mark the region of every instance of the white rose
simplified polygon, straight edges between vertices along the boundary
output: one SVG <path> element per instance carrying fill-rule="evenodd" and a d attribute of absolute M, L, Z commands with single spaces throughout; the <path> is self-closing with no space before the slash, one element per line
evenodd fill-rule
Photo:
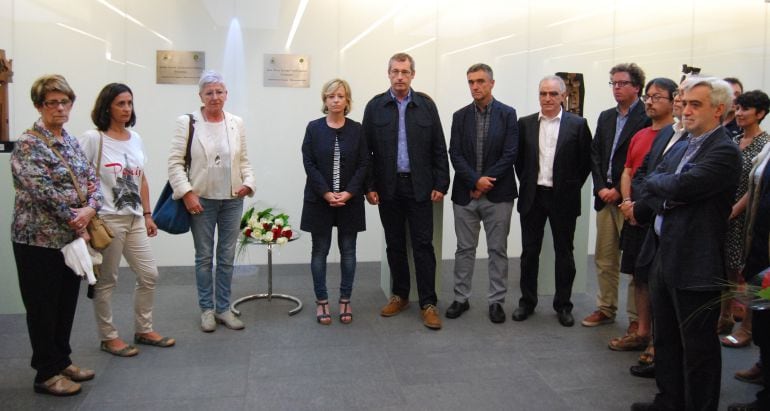
<path fill-rule="evenodd" d="M 286 244 L 288 241 L 288 239 L 284 237 L 279 237 L 276 241 L 277 244 L 280 245 Z"/>
<path fill-rule="evenodd" d="M 273 242 L 273 236 L 272 232 L 268 231 L 262 235 L 261 240 L 268 243 Z"/>
<path fill-rule="evenodd" d="M 266 218 L 261 218 L 260 220 L 259 218 L 259 223 L 265 224 L 266 223 L 270 223 L 270 221 Z"/>
<path fill-rule="evenodd" d="M 251 227 L 253 228 L 259 226 L 261 227 L 261 224 L 259 224 L 259 221 L 256 216 L 252 216 L 248 221 L 247 224 Z"/>
<path fill-rule="evenodd" d="M 280 218 L 276 218 L 274 221 L 274 225 L 281 226 L 282 226 L 286 223 Z"/>

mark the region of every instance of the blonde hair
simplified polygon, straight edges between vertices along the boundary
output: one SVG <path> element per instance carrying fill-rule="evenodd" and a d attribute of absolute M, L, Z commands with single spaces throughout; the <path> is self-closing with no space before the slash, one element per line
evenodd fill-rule
<path fill-rule="evenodd" d="M 59 92 L 66 95 L 73 102 L 75 101 L 76 97 L 74 92 L 69 85 L 64 77 L 58 74 L 51 74 L 42 76 L 35 80 L 31 88 L 31 100 L 36 108 L 40 108 L 43 104 L 48 93 L 55 92 Z"/>
<path fill-rule="evenodd" d="M 345 95 L 346 103 L 344 113 L 346 115 L 351 111 L 352 105 L 352 96 L 350 87 L 348 83 L 344 80 L 338 78 L 330 80 L 323 85 L 321 93 L 322 105 L 322 112 L 327 115 L 328 109 L 325 103 L 325 101 L 328 95 L 336 91 L 341 86 L 345 91 Z"/>

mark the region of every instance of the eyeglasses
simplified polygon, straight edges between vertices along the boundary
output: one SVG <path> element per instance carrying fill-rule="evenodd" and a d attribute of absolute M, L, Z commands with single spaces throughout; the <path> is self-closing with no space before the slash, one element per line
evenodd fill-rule
<path fill-rule="evenodd" d="M 410 76 L 413 72 L 410 70 L 403 70 L 391 69 L 390 71 L 389 69 L 389 74 L 394 77 L 399 77 L 397 76 L 402 75 L 406 77 Z"/>
<path fill-rule="evenodd" d="M 60 100 L 47 100 L 43 102 L 43 104 L 46 108 L 53 109 L 57 108 L 61 105 L 63 108 L 67 108 L 71 106 L 72 105 L 72 101 L 68 99 L 64 99 Z"/>
<path fill-rule="evenodd" d="M 608 84 L 612 87 L 616 87 L 621 88 L 632 84 L 632 82 L 630 81 L 610 81 Z"/>
<path fill-rule="evenodd" d="M 667 100 L 671 100 L 673 99 L 657 94 L 653 95 L 645 95 L 641 96 L 642 101 L 647 102 L 651 100 L 654 103 L 656 103 L 663 99 Z"/>
<path fill-rule="evenodd" d="M 544 92 L 546 91 L 542 91 L 538 93 L 540 97 L 544 97 L 549 96 L 554 98 L 558 96 L 559 96 L 560 93 L 556 91 Z"/>

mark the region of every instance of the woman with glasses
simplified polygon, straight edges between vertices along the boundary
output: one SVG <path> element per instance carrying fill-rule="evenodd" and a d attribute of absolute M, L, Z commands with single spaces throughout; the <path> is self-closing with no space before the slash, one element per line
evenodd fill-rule
<path fill-rule="evenodd" d="M 326 286 L 326 262 L 331 244 L 333 227 L 337 226 L 337 240 L 341 256 L 340 263 L 341 268 L 339 320 L 346 325 L 353 319 L 350 303 L 355 272 L 357 233 L 365 230 L 364 193 L 364 181 L 368 160 L 367 145 L 361 134 L 361 124 L 346 117 L 351 109 L 351 91 L 347 81 L 335 78 L 324 85 L 321 92 L 322 112 L 327 115 L 308 123 L 302 146 L 303 163 L 307 176 L 304 192 L 304 200 L 301 221 L 301 229 L 312 234 L 311 268 L 317 307 L 316 316 L 318 324 L 329 325 L 332 321 L 328 306 L 328 294 Z"/>
<path fill-rule="evenodd" d="M 31 100 L 41 117 L 18 138 L 11 156 L 11 167 L 15 191 L 15 201 L 12 228 L 12 245 L 32 349 L 31 365 L 36 371 L 33 387 L 35 392 L 58 396 L 67 396 L 79 393 L 81 389 L 80 382 L 94 378 L 94 371 L 76 366 L 71 361 L 70 337 L 80 286 L 80 278 L 66 265 L 61 249 L 78 238 L 90 239 L 85 227 L 101 206 L 102 196 L 94 171 L 75 138 L 64 129 L 76 95 L 61 75 L 48 75 L 36 79 L 31 88 Z"/>
<path fill-rule="evenodd" d="M 102 89 L 95 102 L 91 117 L 97 129 L 87 131 L 80 137 L 79 141 L 88 159 L 97 169 L 104 197 L 104 201 L 100 215 L 115 235 L 109 246 L 102 252 L 103 258 L 99 280 L 94 287 L 93 301 L 101 350 L 117 356 L 128 357 L 136 355 L 139 349 L 121 339 L 113 322 L 111 300 L 117 281 L 120 261 L 123 256 L 136 275 L 134 298 L 134 343 L 161 347 L 169 347 L 175 344 L 175 339 L 162 336 L 153 330 L 153 301 L 158 272 L 147 238 L 157 236 L 157 227 L 152 219 L 148 184 L 145 172 L 146 157 L 141 137 L 134 130 L 129 130 L 136 122 L 132 91 L 126 84 L 110 83 Z"/>
<path fill-rule="evenodd" d="M 191 228 L 195 250 L 195 269 L 199 306 L 201 310 L 201 330 L 205 332 L 215 332 L 217 322 L 231 329 L 240 330 L 245 326 L 230 310 L 230 297 L 236 245 L 240 230 L 240 221 L 243 208 L 243 197 L 253 195 L 255 190 L 255 178 L 247 154 L 246 137 L 242 119 L 223 110 L 227 97 L 227 90 L 222 75 L 213 71 L 205 71 L 199 81 L 199 94 L 202 106 L 189 115 L 181 115 L 176 122 L 176 128 L 168 161 L 169 182 L 173 189 L 175 199 L 182 199 L 186 208 L 191 214 Z M 184 166 L 190 128 L 192 127 L 189 170 Z M 216 273 L 212 271 L 216 231 L 218 236 L 216 247 Z"/>
<path fill-rule="evenodd" d="M 759 154 L 770 139 L 767 133 L 761 129 L 760 124 L 770 110 L 770 99 L 763 91 L 755 90 L 740 94 L 736 99 L 735 116 L 738 126 L 743 129 L 743 134 L 736 136 L 734 140 L 741 150 L 742 156 L 742 166 L 739 186 L 735 197 L 736 201 L 731 212 L 726 245 L 726 255 L 728 279 L 734 283 L 738 282 L 742 271 L 747 280 L 758 273 L 757 267 L 750 267 L 748 263 L 744 268 L 744 233 L 746 218 L 745 212 L 749 199 L 748 188 L 753 159 Z M 751 319 L 748 310 L 739 329 L 731 334 L 721 338 L 722 346 L 735 348 L 748 346 L 751 341 Z M 732 299 L 725 299 L 722 304 L 722 309 L 718 328 L 720 333 L 726 334 L 730 333 L 734 323 L 731 312 Z M 768 264 L 760 266 L 759 270 L 765 268 Z"/>

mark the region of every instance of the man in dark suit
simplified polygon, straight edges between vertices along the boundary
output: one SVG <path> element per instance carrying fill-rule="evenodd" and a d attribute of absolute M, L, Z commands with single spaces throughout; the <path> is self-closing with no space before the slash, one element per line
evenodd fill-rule
<path fill-rule="evenodd" d="M 592 143 L 591 166 L 594 188 L 596 219 L 596 229 L 595 261 L 597 272 L 598 293 L 597 298 L 597 309 L 582 321 L 583 326 L 592 327 L 614 322 L 617 310 L 620 261 L 620 235 L 624 220 L 618 206 L 622 199 L 619 189 L 620 178 L 623 170 L 630 140 L 635 133 L 651 124 L 639 99 L 645 83 L 645 75 L 641 68 L 634 63 L 624 64 L 615 65 L 610 71 L 610 83 L 617 106 L 602 112 L 598 118 L 596 132 Z M 636 327 L 636 313 L 631 282 L 628 288 L 627 309 L 630 323 L 628 332 L 634 332 Z"/>
<path fill-rule="evenodd" d="M 520 142 L 519 155 L 515 164 L 521 187 L 518 209 L 520 215 L 522 244 L 520 288 L 523 294 L 513 315 L 513 320 L 522 321 L 532 314 L 538 301 L 537 288 L 539 269 L 539 260 L 546 220 L 550 222 L 555 254 L 555 277 L 556 291 L 553 301 L 553 307 L 562 326 L 573 326 L 571 292 L 576 271 L 573 253 L 573 243 L 577 217 L 581 214 L 581 189 L 590 171 L 591 132 L 585 119 L 563 110 L 562 104 L 566 96 L 566 85 L 559 76 L 547 76 L 539 82 L 539 99 L 541 111 L 519 119 Z"/>
<path fill-rule="evenodd" d="M 373 97 L 366 106 L 362 122 L 363 132 L 371 152 L 367 194 L 367 202 L 378 205 L 386 241 L 386 252 L 392 278 L 392 295 L 388 303 L 381 311 L 381 315 L 387 317 L 395 315 L 407 308 L 409 302 L 410 278 L 406 246 L 406 224 L 408 224 L 414 259 L 416 281 L 424 326 L 433 329 L 441 329 L 441 321 L 438 313 L 435 286 L 436 259 L 432 242 L 433 230 L 433 202 L 441 202 L 449 186 L 449 168 L 445 140 L 437 109 L 432 99 L 425 94 L 414 91 L 410 86 L 415 74 L 414 60 L 407 53 L 397 53 L 389 59 L 388 74 L 391 85 L 390 89 Z"/>
<path fill-rule="evenodd" d="M 480 227 L 483 222 L 487 242 L 489 287 L 488 298 L 490 320 L 494 323 L 503 323 L 506 317 L 503 308 L 507 290 L 508 268 L 507 243 L 514 201 L 517 191 L 513 164 L 517 155 L 518 137 L 515 109 L 494 99 L 492 92 L 494 85 L 493 71 L 487 64 L 479 63 L 471 66 L 467 71 L 467 80 L 474 102 L 454 113 L 449 152 L 455 171 L 452 195 L 455 231 L 457 239 L 457 249 L 455 254 L 454 283 L 455 300 L 446 311 L 447 318 L 457 318 L 468 309 Z"/>
<path fill-rule="evenodd" d="M 721 374 L 721 351 L 716 329 L 720 309 L 717 302 L 725 276 L 724 247 L 728 221 L 741 168 L 739 149 L 727 135 L 721 123 L 731 104 L 731 87 L 721 79 L 695 77 L 685 81 L 682 86 L 683 122 L 689 136 L 686 142 L 675 145 L 658 166 L 644 181 L 645 193 L 657 207 L 652 229 L 648 232 L 637 262 L 638 267 L 649 267 L 650 292 L 655 326 L 654 342 L 656 353 L 656 381 L 659 391 L 652 403 L 633 403 L 631 410 L 716 410 L 719 402 Z"/>

